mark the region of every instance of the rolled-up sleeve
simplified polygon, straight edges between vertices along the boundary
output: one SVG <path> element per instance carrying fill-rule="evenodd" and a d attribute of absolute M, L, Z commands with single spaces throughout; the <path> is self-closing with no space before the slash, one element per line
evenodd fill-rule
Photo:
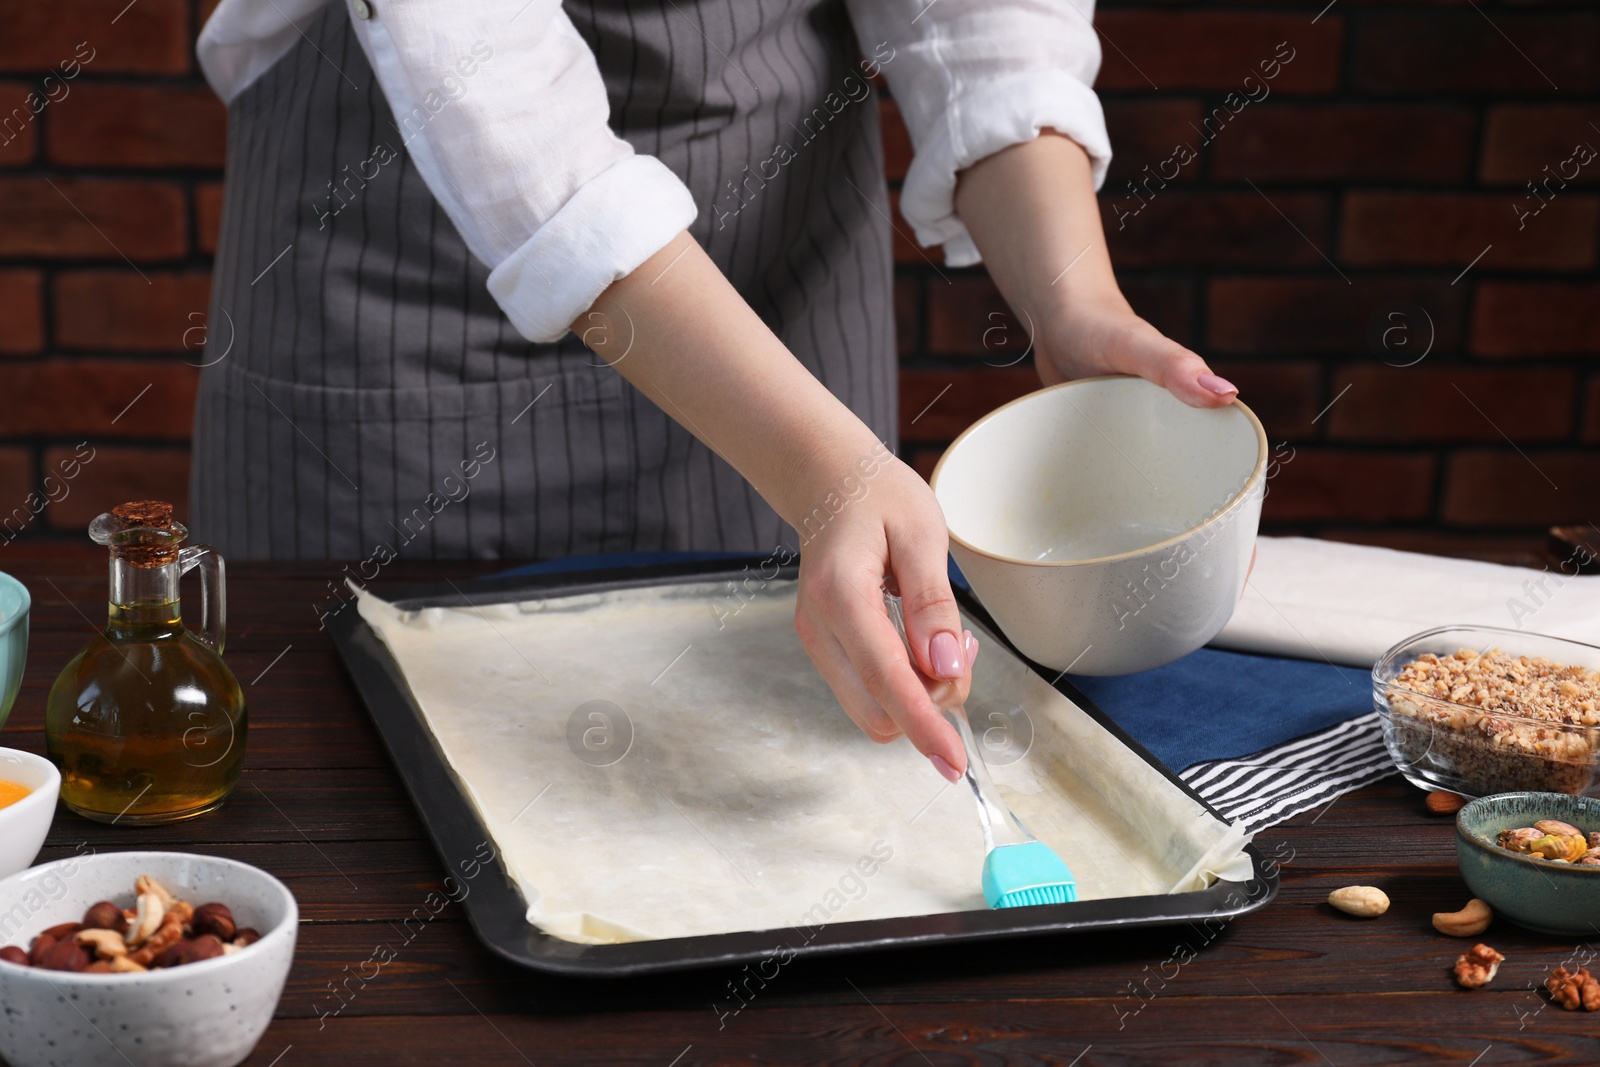
<path fill-rule="evenodd" d="M 1090 157 L 1095 187 L 1102 185 L 1111 154 L 1102 108 L 1092 86 L 1100 64 L 1100 47 L 1092 22 L 1094 0 L 846 0 L 863 52 L 875 56 L 894 94 L 912 139 L 915 154 L 901 193 L 900 208 L 923 245 L 943 244 L 946 261 L 955 267 L 978 263 L 980 256 L 954 206 L 957 172 L 1004 148 L 1034 139 L 1042 129 L 1051 128 L 1077 141 Z"/>
<path fill-rule="evenodd" d="M 395 117 L 397 129 L 422 176 L 474 255 L 491 268 L 487 287 L 517 330 L 532 341 L 555 341 L 609 284 L 631 272 L 693 222 L 697 211 L 687 187 L 660 160 L 636 153 L 608 128 L 608 98 L 593 55 L 556 0 L 488 0 L 468 5 L 450 5 L 437 0 L 374 0 L 369 16 L 352 22 Z"/>

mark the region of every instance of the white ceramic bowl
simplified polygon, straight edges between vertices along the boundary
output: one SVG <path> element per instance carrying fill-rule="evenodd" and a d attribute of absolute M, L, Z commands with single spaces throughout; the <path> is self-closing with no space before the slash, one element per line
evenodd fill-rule
<path fill-rule="evenodd" d="M 84 855 L 43 864 L 0 882 L 0 943 L 25 947 L 39 931 L 60 923 L 79 921 L 89 905 L 104 899 L 129 908 L 136 876 L 149 873 L 179 897 L 197 905 L 215 900 L 228 905 L 240 927 L 255 927 L 263 938 L 237 953 L 146 974 L 87 974 L 45 970 L 0 962 L 0 1056 L 13 1067 L 107 1067 L 126 1063 L 141 1067 L 230 1067 L 246 1059 L 271 1021 L 291 964 L 297 935 L 298 909 L 294 897 L 278 879 L 255 867 L 223 858 L 172 852 L 119 852 Z"/>
<path fill-rule="evenodd" d="M 0 748 L 0 778 L 28 787 L 33 790 L 22 799 L 0 810 L 0 878 L 5 878 L 28 867 L 39 852 L 53 819 L 59 794 L 60 776 L 56 767 L 46 758 L 16 749 Z"/>
<path fill-rule="evenodd" d="M 1257 417 L 1239 401 L 1218 409 L 1192 409 L 1156 385 L 1131 376 L 1081 379 L 1032 393 L 991 412 L 959 436 L 936 465 L 931 483 L 948 522 L 952 553 L 981 602 L 1020 651 L 1046 668 L 1090 675 L 1123 674 L 1167 664 L 1202 646 L 1225 626 L 1244 587 L 1264 494 L 1268 442 Z"/>

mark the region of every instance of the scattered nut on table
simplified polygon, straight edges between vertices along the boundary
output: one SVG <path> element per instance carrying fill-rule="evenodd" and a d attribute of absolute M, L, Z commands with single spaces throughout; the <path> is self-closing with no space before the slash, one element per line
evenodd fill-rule
<path fill-rule="evenodd" d="M 1505 959 L 1503 955 L 1485 944 L 1479 943 L 1468 952 L 1458 957 L 1454 969 L 1455 981 L 1464 988 L 1477 988 L 1485 985 L 1493 979 L 1501 962 Z"/>
<path fill-rule="evenodd" d="M 1371 886 L 1351 886 L 1335 890 L 1328 896 L 1328 903 L 1340 911 L 1359 917 L 1376 917 L 1385 913 L 1389 908 L 1390 900 L 1382 890 Z"/>
<path fill-rule="evenodd" d="M 1436 814 L 1452 814 L 1459 811 L 1467 802 L 1468 798 L 1453 792 L 1440 790 L 1429 792 L 1424 803 L 1428 810 Z"/>
<path fill-rule="evenodd" d="M 1600 1010 L 1600 985 L 1587 969 L 1580 968 L 1575 972 L 1569 972 L 1565 966 L 1558 966 L 1544 983 L 1553 1000 L 1567 1010 L 1582 1010 L 1593 1011 Z"/>
<path fill-rule="evenodd" d="M 1493 912 L 1489 905 L 1481 899 L 1473 898 L 1460 911 L 1449 913 L 1435 913 L 1432 917 L 1432 923 L 1435 929 L 1444 934 L 1455 937 L 1470 937 L 1482 933 L 1489 925 L 1493 917 Z"/>
<path fill-rule="evenodd" d="M 142 875 L 135 881 L 136 903 L 133 909 L 123 909 L 110 901 L 99 901 L 87 909 L 81 923 L 60 923 L 35 935 L 26 951 L 13 945 L 0 948 L 0 960 L 6 964 L 85 973 L 140 973 L 155 968 L 179 966 L 240 951 L 261 938 L 255 928 L 239 928 L 229 907 L 215 901 L 196 907 L 176 897 L 150 875 Z"/>

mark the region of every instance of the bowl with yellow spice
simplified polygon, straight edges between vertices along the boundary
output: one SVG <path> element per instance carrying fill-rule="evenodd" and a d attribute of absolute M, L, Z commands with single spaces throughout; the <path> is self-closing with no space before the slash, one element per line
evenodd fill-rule
<path fill-rule="evenodd" d="M 28 868 L 39 852 L 51 824 L 56 808 L 60 779 L 59 771 L 48 759 L 22 750 L 0 747 L 0 880 Z"/>

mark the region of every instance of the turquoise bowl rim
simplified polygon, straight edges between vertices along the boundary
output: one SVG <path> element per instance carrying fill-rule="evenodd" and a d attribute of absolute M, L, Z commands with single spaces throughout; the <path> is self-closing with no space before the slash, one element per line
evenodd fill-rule
<path fill-rule="evenodd" d="M 1466 828 L 1464 822 L 1470 811 L 1476 816 L 1489 802 L 1513 798 L 1543 801 L 1547 798 L 1570 809 L 1583 808 L 1582 813 L 1600 822 L 1600 798 L 1561 793 L 1522 791 L 1512 791 L 1473 799 L 1458 812 L 1456 820 L 1457 839 L 1470 844 L 1494 857 L 1496 861 L 1519 863 L 1543 872 L 1555 871 L 1562 874 L 1580 877 L 1600 877 L 1600 865 L 1582 865 L 1538 859 L 1502 848 L 1477 836 Z M 1589 811 L 1584 805 L 1592 807 Z"/>
<path fill-rule="evenodd" d="M 6 636 L 17 626 L 20 621 L 27 619 L 31 611 L 31 596 L 26 586 L 19 580 L 10 574 L 0 571 L 0 585 L 17 590 L 21 597 L 21 603 L 20 610 L 0 620 L 0 637 Z"/>

